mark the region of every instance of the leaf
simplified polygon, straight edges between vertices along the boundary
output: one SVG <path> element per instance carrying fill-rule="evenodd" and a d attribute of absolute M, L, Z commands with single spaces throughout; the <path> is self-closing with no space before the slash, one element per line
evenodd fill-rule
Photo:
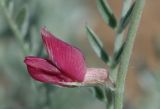
<path fill-rule="evenodd" d="M 29 23 L 29 19 L 28 12 L 26 7 L 23 7 L 18 13 L 16 17 L 16 23 L 21 32 L 23 36 L 23 37 L 27 34 Z"/>
<path fill-rule="evenodd" d="M 134 6 L 135 6 L 135 2 L 134 2 L 124 17 L 121 18 L 120 22 L 120 26 L 118 32 L 119 33 L 123 32 L 123 31 L 129 23 L 130 21 L 131 16 Z"/>
<path fill-rule="evenodd" d="M 31 49 L 31 53 L 32 55 L 41 56 L 38 54 L 40 50 L 38 49 L 43 49 L 43 44 L 40 40 L 39 36 L 39 32 L 36 28 L 35 26 L 31 26 L 30 29 L 30 41 Z"/>
<path fill-rule="evenodd" d="M 112 106 L 114 102 L 114 98 L 112 97 L 114 97 L 114 93 L 111 89 L 107 88 L 106 88 L 105 92 L 106 91 L 105 95 L 106 94 L 105 96 L 107 97 L 107 104 L 106 107 L 107 105 L 107 109 L 111 109 Z"/>
<path fill-rule="evenodd" d="M 98 86 L 95 86 L 94 89 L 94 96 L 98 99 L 102 101 L 106 98 L 103 96 L 105 96 L 102 88 Z"/>
<path fill-rule="evenodd" d="M 41 41 L 39 36 L 39 32 L 36 28 L 35 26 L 31 26 L 30 29 L 30 44 L 32 48 L 31 49 L 31 55 L 35 55 L 41 57 L 46 57 L 47 59 L 48 55 L 44 52 L 44 47 L 42 42 Z"/>
<path fill-rule="evenodd" d="M 120 62 L 120 58 L 124 49 L 125 45 L 125 42 L 124 42 L 118 51 L 114 54 L 113 58 L 113 62 L 112 66 L 113 68 L 117 66 L 116 65 Z"/>
<path fill-rule="evenodd" d="M 14 2 L 12 1 L 11 0 L 8 4 L 8 10 L 11 16 L 13 14 L 14 6 Z"/>
<path fill-rule="evenodd" d="M 18 13 L 16 17 L 16 22 L 18 26 L 21 26 L 23 23 L 26 17 L 26 12 L 27 14 L 26 9 L 27 8 L 22 8 Z"/>
<path fill-rule="evenodd" d="M 93 87 L 93 94 L 97 99 L 101 101 L 105 101 L 107 104 L 105 105 L 109 108 L 106 109 L 110 109 L 109 106 L 110 108 L 113 104 L 114 98 L 113 100 L 114 94 L 114 92 L 109 88 L 102 87 L 98 86 L 94 86 L 96 87 Z"/>
<path fill-rule="evenodd" d="M 97 7 L 101 15 L 106 23 L 112 28 L 116 28 L 117 24 L 116 18 L 113 13 L 108 3 L 106 2 L 108 1 L 102 0 L 97 0 Z"/>
<path fill-rule="evenodd" d="M 99 58 L 100 58 L 106 63 L 110 62 L 109 61 L 109 56 L 108 55 L 103 48 L 102 42 L 100 40 L 94 32 L 90 27 L 86 26 L 86 31 L 88 35 L 86 36 L 88 36 L 88 40 L 89 40 L 91 46 Z"/>

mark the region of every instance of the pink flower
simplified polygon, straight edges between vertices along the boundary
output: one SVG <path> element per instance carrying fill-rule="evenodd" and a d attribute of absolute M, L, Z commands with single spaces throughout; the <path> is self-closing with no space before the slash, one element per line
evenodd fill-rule
<path fill-rule="evenodd" d="M 77 48 L 76 48 L 69 44 L 57 38 L 49 32 L 44 28 L 42 28 L 41 31 L 41 35 L 45 46 L 49 56 L 49 59 L 45 59 L 37 57 L 29 56 L 25 57 L 25 59 L 24 61 L 27 66 L 28 71 L 30 75 L 31 75 L 33 79 L 46 83 L 49 83 L 61 86 L 69 87 L 80 86 L 103 84 L 105 84 L 109 79 L 108 75 L 108 71 L 104 69 L 100 68 L 88 68 L 86 67 L 84 58 L 82 52 Z"/>

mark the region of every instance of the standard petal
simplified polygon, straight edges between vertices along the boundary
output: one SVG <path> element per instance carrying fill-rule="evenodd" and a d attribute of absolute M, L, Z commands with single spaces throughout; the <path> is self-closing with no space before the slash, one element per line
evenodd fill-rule
<path fill-rule="evenodd" d="M 109 79 L 108 72 L 106 69 L 98 68 L 88 68 L 87 70 L 87 74 L 86 72 L 85 77 L 83 83 L 84 81 L 84 85 L 92 85 L 99 84 L 103 84 Z"/>
<path fill-rule="evenodd" d="M 69 77 L 79 82 L 83 81 L 85 73 L 86 73 L 86 67 L 83 55 L 80 51 L 80 50 L 65 42 L 59 39 L 54 36 L 44 28 L 42 28 L 41 31 L 42 38 L 45 45 L 50 58 L 53 63 Z"/>

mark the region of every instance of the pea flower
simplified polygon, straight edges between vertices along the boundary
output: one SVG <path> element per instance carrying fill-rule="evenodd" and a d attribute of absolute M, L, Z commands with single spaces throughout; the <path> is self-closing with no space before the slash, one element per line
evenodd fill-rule
<path fill-rule="evenodd" d="M 100 84 L 106 84 L 106 83 L 109 79 L 108 72 L 106 69 L 98 68 L 87 68 L 85 62 L 84 57 L 81 51 L 77 48 L 57 38 L 49 32 L 46 28 L 42 28 L 40 32 L 41 32 L 42 39 L 46 49 L 49 56 L 49 58 L 47 59 L 31 56 L 27 56 L 24 61 L 27 66 L 28 71 L 32 78 L 38 81 L 46 83 L 54 84 L 59 86 L 68 87 L 84 86 L 88 86 Z"/>

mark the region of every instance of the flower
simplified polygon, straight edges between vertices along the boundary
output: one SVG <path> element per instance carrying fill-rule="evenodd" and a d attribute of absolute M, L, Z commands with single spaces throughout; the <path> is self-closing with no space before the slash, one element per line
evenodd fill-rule
<path fill-rule="evenodd" d="M 59 86 L 70 87 L 94 85 L 101 84 L 105 84 L 109 79 L 108 72 L 106 69 L 98 68 L 87 68 L 85 62 L 84 57 L 81 51 L 77 48 L 57 38 L 49 32 L 45 29 L 47 28 L 42 28 L 40 32 L 41 32 L 42 39 L 46 49 L 49 56 L 49 58 L 47 59 L 31 56 L 27 56 L 24 61 L 27 66 L 28 71 L 32 78 L 41 82 L 54 84 Z"/>

